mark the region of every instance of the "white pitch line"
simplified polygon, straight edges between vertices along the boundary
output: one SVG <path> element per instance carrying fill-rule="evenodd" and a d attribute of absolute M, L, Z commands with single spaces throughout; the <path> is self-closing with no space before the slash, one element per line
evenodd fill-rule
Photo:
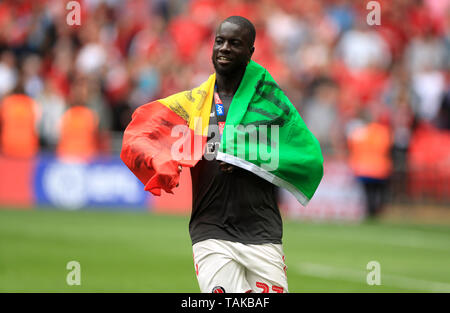
<path fill-rule="evenodd" d="M 341 268 L 325 265 L 310 263 L 303 263 L 294 268 L 297 272 L 303 275 L 323 278 L 328 279 L 338 279 L 355 282 L 363 284 L 366 284 L 366 276 L 369 272 L 360 271 L 346 268 Z M 409 290 L 420 291 L 426 291 L 438 293 L 450 293 L 450 284 L 441 282 L 429 281 L 394 275 L 383 273 L 383 269 L 381 266 L 381 285 L 390 286 Z"/>
<path fill-rule="evenodd" d="M 336 233 L 332 235 L 327 234 L 319 236 L 329 238 L 336 239 L 339 235 L 340 240 L 363 242 L 374 244 L 383 245 L 397 246 L 411 248 L 416 248 L 436 250 L 446 251 L 450 251 L 450 245 L 446 242 L 439 243 L 441 242 L 434 242 L 431 240 L 426 240 L 424 237 L 420 238 L 408 236 L 403 236 L 401 237 L 393 235 L 380 237 L 375 239 L 371 237 L 366 237 L 362 236 L 358 237 L 353 236 L 346 233 L 344 234 Z"/>

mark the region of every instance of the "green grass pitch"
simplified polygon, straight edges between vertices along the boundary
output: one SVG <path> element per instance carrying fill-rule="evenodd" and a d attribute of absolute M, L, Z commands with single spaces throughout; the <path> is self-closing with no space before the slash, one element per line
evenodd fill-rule
<path fill-rule="evenodd" d="M 143 213 L 70 212 L 45 210 L 15 211 L 2 209 L 0 213 L 0 292 L 199 292 L 193 264 L 187 217 L 166 216 Z M 450 228 L 445 226 L 381 223 L 343 224 L 315 223 L 304 223 L 285 220 L 283 238 L 290 292 L 450 292 Z M 79 261 L 81 268 L 81 286 L 70 286 L 66 284 L 67 264 L 71 260 Z M 380 265 L 381 285 L 368 285 L 365 278 L 370 271 L 366 267 L 369 261 L 377 261 Z"/>

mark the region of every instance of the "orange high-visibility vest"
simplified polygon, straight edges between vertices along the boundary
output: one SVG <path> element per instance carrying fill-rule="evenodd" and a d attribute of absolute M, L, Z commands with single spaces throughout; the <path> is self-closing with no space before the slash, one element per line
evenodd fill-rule
<path fill-rule="evenodd" d="M 93 157 L 97 152 L 97 137 L 98 119 L 95 113 L 89 108 L 82 106 L 74 106 L 67 110 L 64 114 L 61 121 L 61 126 L 60 139 L 58 143 L 57 150 L 58 156 L 66 158 L 77 158 L 84 159 Z"/>
<path fill-rule="evenodd" d="M 391 173 L 392 167 L 392 163 L 390 155 L 391 139 L 389 127 L 378 123 L 371 123 L 369 125 L 355 129 L 350 135 L 348 140 L 350 153 L 350 165 L 356 175 L 359 176 L 381 179 L 387 178 Z"/>
<path fill-rule="evenodd" d="M 38 152 L 39 146 L 38 135 L 35 126 L 37 120 L 36 105 L 32 98 L 22 94 L 15 94 L 5 97 L 0 108 L 1 142 L 1 153 L 7 156 L 28 158 L 33 156 Z"/>

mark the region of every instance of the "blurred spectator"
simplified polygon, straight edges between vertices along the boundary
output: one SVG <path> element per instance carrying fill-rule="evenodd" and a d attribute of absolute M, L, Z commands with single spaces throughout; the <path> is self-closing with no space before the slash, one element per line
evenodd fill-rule
<path fill-rule="evenodd" d="M 332 154 L 334 149 L 333 145 L 335 142 L 334 140 L 338 134 L 340 128 L 337 109 L 337 94 L 338 90 L 336 85 L 333 81 L 327 80 L 321 80 L 315 87 L 312 95 L 306 102 L 305 106 L 302 111 L 302 115 L 306 122 L 308 127 L 320 142 L 322 149 L 327 154 Z"/>
<path fill-rule="evenodd" d="M 137 57 L 131 65 L 132 66 L 131 73 L 133 84 L 135 86 L 130 95 L 130 104 L 133 110 L 144 103 L 148 102 L 148 99 L 155 99 L 160 91 L 161 77 L 158 68 L 142 57 Z"/>
<path fill-rule="evenodd" d="M 43 88 L 44 83 L 40 75 L 41 67 L 41 60 L 38 55 L 32 54 L 26 57 L 23 62 L 23 66 L 22 73 L 23 76 L 25 93 L 31 97 L 36 98 L 41 92 Z"/>
<path fill-rule="evenodd" d="M 440 131 L 432 125 L 427 123 L 420 123 L 414 133 L 411 141 L 411 145 L 408 157 L 409 173 L 409 196 L 415 200 L 418 199 L 431 198 L 443 200 L 447 197 L 450 192 L 450 133 Z"/>
<path fill-rule="evenodd" d="M 390 157 L 391 141 L 391 134 L 388 126 L 378 121 L 372 121 L 356 127 L 350 131 L 348 138 L 349 150 L 349 162 L 352 169 L 355 174 L 364 187 L 367 205 L 367 216 L 374 217 L 381 213 L 381 211 L 387 200 L 387 186 L 392 170 L 392 165 Z"/>
<path fill-rule="evenodd" d="M 360 17 L 356 28 L 344 33 L 337 47 L 337 51 L 344 62 L 349 69 L 355 71 L 362 70 L 371 67 L 382 68 L 382 69 L 386 68 L 390 65 L 391 55 L 385 40 L 374 30 L 369 27 L 365 22 L 364 18 Z"/>
<path fill-rule="evenodd" d="M 449 52 L 442 38 L 439 37 L 430 32 L 429 32 L 412 39 L 406 48 L 405 55 L 408 66 L 412 74 L 424 71 L 434 71 L 448 68 L 450 55 L 447 53 Z"/>
<path fill-rule="evenodd" d="M 423 71 L 412 76 L 412 86 L 413 90 L 418 97 L 418 101 L 417 105 L 414 109 L 416 114 L 421 120 L 428 121 L 434 120 L 437 116 L 439 109 L 441 100 L 445 90 L 445 78 L 444 74 L 438 71 Z"/>
<path fill-rule="evenodd" d="M 17 81 L 17 75 L 16 60 L 14 54 L 10 51 L 7 50 L 0 54 L 0 98 L 6 95 L 13 90 L 16 85 Z"/>
<path fill-rule="evenodd" d="M 41 117 L 38 127 L 39 134 L 41 145 L 44 149 L 54 150 L 59 139 L 60 131 L 60 122 L 66 108 L 66 104 L 63 97 L 58 92 L 54 84 L 51 80 L 47 80 L 41 93 L 38 95 L 36 100 L 39 106 Z"/>
<path fill-rule="evenodd" d="M 431 30 L 421 33 L 411 41 L 406 50 L 405 55 L 408 66 L 412 76 L 412 88 L 417 95 L 419 100 L 417 105 L 414 109 L 419 118 L 427 121 L 431 121 L 436 118 L 439 108 L 441 99 L 445 89 L 445 77 L 443 71 L 448 70 L 449 60 L 450 56 L 449 51 L 442 38 L 437 36 Z"/>
<path fill-rule="evenodd" d="M 337 26 L 340 33 L 343 33 L 349 30 L 353 27 L 356 16 L 356 13 L 349 0 L 339 0 L 331 2 L 326 12 Z"/>
<path fill-rule="evenodd" d="M 436 126 L 440 129 L 448 131 L 450 131 L 450 87 L 442 97 L 442 99 L 439 112 L 436 121 Z"/>
<path fill-rule="evenodd" d="M 10 157 L 29 158 L 35 156 L 39 149 L 38 135 L 36 129 L 36 125 L 39 119 L 38 114 L 37 105 L 35 101 L 24 93 L 21 81 L 12 94 L 4 98 L 0 106 L 1 143 L 1 152 L 5 155 Z"/>
<path fill-rule="evenodd" d="M 288 56 L 292 55 L 300 46 L 309 39 L 309 33 L 310 29 L 299 17 L 294 14 L 285 12 L 282 8 L 277 6 L 275 3 L 271 2 L 269 7 L 265 9 L 269 11 L 267 14 L 267 28 L 268 34 L 274 42 L 279 48 L 281 52 L 286 52 Z"/>
<path fill-rule="evenodd" d="M 89 88 L 87 79 L 83 77 L 78 77 L 74 83 L 71 94 L 70 101 L 70 108 L 62 115 L 60 130 L 60 139 L 58 143 L 57 150 L 58 156 L 63 158 L 74 159 L 87 160 L 95 156 L 98 151 L 98 118 L 94 111 L 86 106 L 89 95 Z"/>
<path fill-rule="evenodd" d="M 170 22 L 168 30 L 170 34 L 173 39 L 175 48 L 177 53 L 177 57 L 183 62 L 187 63 L 192 61 L 198 48 L 205 39 L 208 38 L 211 30 L 207 28 L 203 25 L 199 23 L 199 20 L 195 20 L 187 14 L 183 15 L 175 18 Z"/>
<path fill-rule="evenodd" d="M 82 29 L 80 36 L 82 47 L 79 52 L 75 62 L 76 68 L 79 71 L 84 74 L 100 74 L 106 61 L 107 54 L 103 46 L 99 41 L 99 29 L 97 25 L 92 21 L 88 21 Z"/>
<path fill-rule="evenodd" d="M 97 146 L 97 122 L 96 115 L 89 108 L 82 106 L 73 106 L 66 111 L 63 116 L 61 122 L 61 134 L 57 149 L 58 156 L 67 159 L 73 159 L 88 160 L 96 155 L 98 151 Z"/>

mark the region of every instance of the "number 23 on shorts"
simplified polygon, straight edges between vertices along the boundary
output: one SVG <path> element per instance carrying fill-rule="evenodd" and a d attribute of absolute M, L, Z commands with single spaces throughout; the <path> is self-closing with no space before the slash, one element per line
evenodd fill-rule
<path fill-rule="evenodd" d="M 262 293 L 269 293 L 269 289 L 270 290 L 268 285 L 262 282 L 256 282 L 256 287 L 261 289 L 262 291 Z M 283 293 L 283 287 L 273 285 L 272 287 L 272 291 L 276 293 Z"/>

